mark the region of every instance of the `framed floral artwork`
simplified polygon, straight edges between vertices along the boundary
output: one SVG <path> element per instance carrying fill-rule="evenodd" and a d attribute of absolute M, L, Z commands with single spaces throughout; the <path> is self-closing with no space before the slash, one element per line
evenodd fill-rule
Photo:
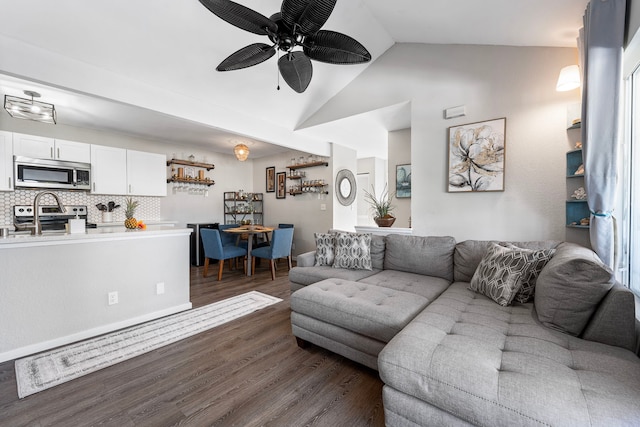
<path fill-rule="evenodd" d="M 504 191 L 505 148 L 506 118 L 500 118 L 491 120 L 449 127 L 448 138 L 448 192 L 475 192 Z"/>
<path fill-rule="evenodd" d="M 278 199 L 282 199 L 286 198 L 286 172 L 278 172 L 276 175 L 276 181 L 277 185 L 276 192 L 276 198 Z"/>
<path fill-rule="evenodd" d="M 266 187 L 266 193 L 275 192 L 276 183 L 275 180 L 275 167 L 273 166 L 271 167 L 267 167 L 266 170 L 266 175 L 265 179 Z"/>

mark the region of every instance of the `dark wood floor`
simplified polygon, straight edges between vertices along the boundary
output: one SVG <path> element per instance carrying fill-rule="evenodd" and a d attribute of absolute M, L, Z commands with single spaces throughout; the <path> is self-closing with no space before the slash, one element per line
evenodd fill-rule
<path fill-rule="evenodd" d="M 127 361 L 22 399 L 18 399 L 13 361 L 0 364 L 0 426 L 82 426 L 89 425 L 126 426 L 168 426 L 173 425 L 196 426 L 383 426 L 384 418 L 381 397 L 382 384 L 376 372 L 315 346 L 297 348 L 290 326 L 289 285 L 286 268 L 282 262 L 276 280 L 272 282 L 267 266 L 258 267 L 257 276 L 246 278 L 238 271 L 225 271 L 222 282 L 215 281 L 216 273 L 210 270 L 211 278 L 201 279 L 202 268 L 191 268 L 191 298 L 194 308 L 255 289 L 283 299 L 280 303 L 195 336 Z"/>

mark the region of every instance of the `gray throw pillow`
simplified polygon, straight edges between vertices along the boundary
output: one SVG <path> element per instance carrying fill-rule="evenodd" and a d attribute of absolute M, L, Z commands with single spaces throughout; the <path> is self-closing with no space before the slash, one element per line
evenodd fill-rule
<path fill-rule="evenodd" d="M 554 256 L 543 269 L 537 280 L 534 302 L 538 318 L 544 325 L 578 337 L 583 331 L 602 300 L 613 286 L 615 282 L 614 272 L 603 263 L 593 251 L 578 245 L 566 242 L 559 245 Z"/>
<path fill-rule="evenodd" d="M 528 272 L 522 279 L 522 284 L 514 299 L 516 301 L 520 303 L 526 303 L 533 299 L 537 279 L 541 271 L 555 253 L 555 249 L 536 250 L 524 248 L 508 243 L 501 242 L 500 245 L 513 249 L 517 249 L 523 251 L 532 253 L 534 260 Z"/>
<path fill-rule="evenodd" d="M 361 234 L 341 233 L 339 232 L 335 234 L 335 256 L 333 264 L 334 268 L 358 269 L 365 270 L 372 270 L 372 264 L 370 251 L 371 239 L 371 234 Z"/>
<path fill-rule="evenodd" d="M 537 255 L 530 251 L 504 247 L 494 243 L 490 243 L 488 250 L 479 265 L 470 282 L 469 289 L 480 293 L 490 298 L 502 306 L 507 306 L 511 303 L 520 289 L 525 278 L 529 276 L 530 272 L 537 260 Z"/>
<path fill-rule="evenodd" d="M 333 234 L 325 233 L 314 233 L 316 244 L 316 253 L 315 266 L 332 266 L 334 261 L 335 254 L 334 253 L 335 240 Z"/>

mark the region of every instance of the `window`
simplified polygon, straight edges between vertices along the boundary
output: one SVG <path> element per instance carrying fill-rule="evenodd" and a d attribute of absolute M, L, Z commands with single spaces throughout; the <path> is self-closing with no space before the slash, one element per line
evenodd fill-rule
<path fill-rule="evenodd" d="M 640 295 L 640 68 L 636 68 L 626 81 L 627 89 L 626 116 L 627 120 L 626 133 L 623 146 L 621 151 L 622 193 L 619 203 L 621 207 L 621 245 L 620 262 L 621 282 L 627 286 L 638 295 Z"/>

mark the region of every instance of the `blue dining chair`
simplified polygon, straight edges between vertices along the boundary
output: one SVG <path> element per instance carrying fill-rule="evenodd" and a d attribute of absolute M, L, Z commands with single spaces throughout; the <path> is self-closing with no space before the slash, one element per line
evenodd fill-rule
<path fill-rule="evenodd" d="M 288 268 L 291 269 L 291 250 L 294 228 L 282 228 L 273 230 L 271 241 L 269 246 L 261 247 L 251 251 L 252 261 L 252 271 L 255 271 L 255 259 L 260 258 L 269 259 L 272 280 L 275 280 L 275 260 L 281 258 L 287 258 L 288 262 Z"/>
<path fill-rule="evenodd" d="M 220 231 L 216 229 L 202 229 L 201 234 L 205 256 L 205 261 L 204 266 L 203 277 L 207 277 L 208 272 L 209 260 L 214 259 L 219 261 L 218 277 L 218 281 L 221 280 L 225 260 L 230 259 L 230 270 L 231 268 L 231 260 L 238 257 L 245 257 L 247 254 L 247 249 L 231 245 L 232 246 L 224 246 L 222 242 Z"/>

